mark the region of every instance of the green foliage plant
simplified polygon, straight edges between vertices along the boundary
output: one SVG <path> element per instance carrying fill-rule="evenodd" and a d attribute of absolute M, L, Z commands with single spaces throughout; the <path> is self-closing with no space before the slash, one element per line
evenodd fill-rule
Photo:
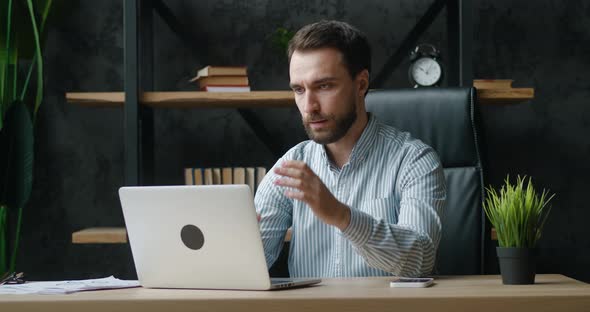
<path fill-rule="evenodd" d="M 518 176 L 515 184 L 511 184 L 509 176 L 507 176 L 504 183 L 499 192 L 490 187 L 486 188 L 487 194 L 483 207 L 488 218 L 496 230 L 498 241 L 500 247 L 512 247 L 531 248 L 535 247 L 538 240 L 540 239 L 543 228 L 551 209 L 550 202 L 556 194 L 549 195 L 548 191 L 544 190 L 540 193 L 534 189 L 531 178 L 523 177 Z"/>
<path fill-rule="evenodd" d="M 0 5 L 0 275 L 15 270 L 20 234 L 23 208 L 29 199 L 32 187 L 33 163 L 33 125 L 43 98 L 43 62 L 41 50 L 41 37 L 52 4 L 52 0 L 1 0 Z"/>
<path fill-rule="evenodd" d="M 288 29 L 283 27 L 279 27 L 272 33 L 271 38 L 271 43 L 274 49 L 280 53 L 286 55 L 288 47 L 289 41 L 291 40 L 295 33 Z"/>

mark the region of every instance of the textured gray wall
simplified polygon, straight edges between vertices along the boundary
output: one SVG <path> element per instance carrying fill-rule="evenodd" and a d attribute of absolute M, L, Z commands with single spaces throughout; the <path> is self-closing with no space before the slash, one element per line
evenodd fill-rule
<path fill-rule="evenodd" d="M 512 175 L 525 174 L 532 176 L 538 186 L 548 188 L 557 194 L 554 201 L 551 215 L 540 243 L 538 270 L 542 272 L 557 272 L 589 281 L 590 275 L 587 265 L 590 261 L 590 230 L 586 222 L 590 216 L 585 197 L 590 186 L 589 173 L 590 139 L 588 139 L 590 116 L 590 84 L 583 74 L 590 69 L 590 3 L 586 1 L 480 1 L 476 13 L 477 18 L 474 31 L 476 40 L 474 65 L 476 77 L 515 78 L 515 86 L 535 86 L 535 99 L 526 104 L 502 107 L 486 107 L 482 110 L 487 138 L 488 182 L 498 186 L 508 172 Z"/>
<path fill-rule="evenodd" d="M 589 214 L 583 195 L 589 187 L 590 166 L 585 158 L 590 155 L 590 141 L 587 136 L 590 118 L 588 105 L 589 83 L 582 75 L 590 70 L 590 5 L 585 1 L 503 1 L 479 0 L 474 3 L 474 72 L 478 78 L 513 78 L 516 86 L 536 87 L 536 99 L 514 106 L 495 106 L 482 108 L 488 160 L 488 182 L 498 186 L 506 175 L 527 174 L 533 176 L 538 186 L 548 188 L 557 193 L 552 214 L 540 244 L 539 272 L 555 272 L 590 281 L 590 272 L 584 265 L 590 262 L 590 231 L 586 224 Z M 123 182 L 123 159 L 122 108 L 82 108 L 65 103 L 64 94 L 68 91 L 122 91 L 123 37 L 121 1 L 104 1 L 74 1 L 51 27 L 44 56 L 46 64 L 46 95 L 36 129 L 36 161 L 34 189 L 31 201 L 25 213 L 19 267 L 34 279 L 84 278 L 111 275 L 127 278 L 135 276 L 130 253 L 127 245 L 74 245 L 70 243 L 72 231 L 91 226 L 122 226 L 123 222 L 116 191 Z M 251 84 L 254 90 L 288 89 L 288 72 L 285 58 L 271 49 L 268 36 L 279 26 L 294 28 L 324 18 L 348 21 L 367 33 L 373 47 L 374 69 L 375 74 L 429 5 L 431 0 L 377 1 L 344 1 L 340 0 L 290 1 L 267 0 L 183 1 L 166 1 L 182 23 L 206 43 L 200 52 L 191 51 L 158 17 L 154 17 L 154 82 L 156 90 L 191 90 L 193 86 L 185 82 L 198 68 L 208 64 L 243 64 L 249 67 Z M 176 110 L 155 110 L 155 181 L 160 184 L 182 184 L 182 168 L 188 166 L 239 166 L 272 165 L 275 159 L 236 112 L 228 109 Z M 286 149 L 305 138 L 296 109 L 261 109 L 256 112 Z M 446 21 L 443 13 L 420 41 L 434 43 L 446 53 Z M 407 60 L 387 80 L 385 88 L 407 87 Z M 497 272 L 495 254 L 489 252 L 488 273 Z"/>

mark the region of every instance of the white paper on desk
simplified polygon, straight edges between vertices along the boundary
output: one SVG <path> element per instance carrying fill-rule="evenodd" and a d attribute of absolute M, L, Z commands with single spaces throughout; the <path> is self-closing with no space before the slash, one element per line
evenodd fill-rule
<path fill-rule="evenodd" d="M 89 290 L 112 289 L 139 287 L 140 285 L 137 280 L 121 280 L 112 276 L 105 278 L 81 280 L 58 281 L 44 282 L 28 282 L 24 284 L 10 284 L 0 285 L 0 295 L 7 294 L 67 294 L 76 292 Z"/>

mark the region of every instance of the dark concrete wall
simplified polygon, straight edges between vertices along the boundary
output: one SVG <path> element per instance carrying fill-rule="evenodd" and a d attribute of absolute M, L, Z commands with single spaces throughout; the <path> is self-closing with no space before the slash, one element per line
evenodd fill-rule
<path fill-rule="evenodd" d="M 590 185 L 590 166 L 586 158 L 590 155 L 590 141 L 586 136 L 590 124 L 589 85 L 585 75 L 590 69 L 590 4 L 585 1 L 502 1 L 480 0 L 474 4 L 474 73 L 476 78 L 513 78 L 516 86 L 535 87 L 535 100 L 512 106 L 491 106 L 482 108 L 488 160 L 487 182 L 499 185 L 506 175 L 526 174 L 534 177 L 536 184 L 557 193 L 553 210 L 540 245 L 539 273 L 561 273 L 590 282 L 590 230 L 586 224 L 589 214 L 584 198 Z M 64 94 L 68 91 L 115 91 L 123 89 L 123 34 L 121 1 L 104 1 L 73 1 L 50 26 L 44 57 L 46 64 L 46 95 L 37 124 L 34 192 L 25 212 L 19 267 L 34 279 L 54 279 L 96 277 L 113 274 L 126 279 L 135 275 L 129 248 L 125 245 L 72 245 L 71 232 L 90 226 L 123 226 L 123 221 L 116 191 L 123 183 L 123 113 L 121 108 L 84 108 L 66 104 Z M 243 64 L 249 67 L 251 84 L 254 90 L 288 89 L 288 73 L 286 59 L 270 47 L 269 34 L 278 27 L 296 28 L 322 18 L 345 20 L 366 32 L 373 47 L 374 69 L 376 73 L 429 5 L 431 0 L 382 1 L 229 1 L 177 1 L 166 1 L 182 23 L 198 37 L 199 51 L 193 51 L 158 18 L 154 17 L 154 85 L 156 90 L 190 90 L 195 88 L 186 82 L 196 69 L 208 64 Z M 276 159 L 234 110 L 224 109 L 197 110 L 171 110 L 155 110 L 155 181 L 159 184 L 183 184 L 182 168 L 189 166 L 271 166 Z M 261 109 L 256 112 L 286 149 L 305 138 L 296 109 Z M 446 18 L 442 13 L 421 40 L 446 50 Z M 391 76 L 384 87 L 397 88 L 407 86 L 407 59 Z M 489 273 L 497 272 L 495 255 L 490 251 L 487 268 Z"/>

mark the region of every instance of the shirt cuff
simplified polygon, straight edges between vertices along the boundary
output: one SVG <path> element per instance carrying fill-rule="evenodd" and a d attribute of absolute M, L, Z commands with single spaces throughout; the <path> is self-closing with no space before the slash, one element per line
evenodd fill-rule
<path fill-rule="evenodd" d="M 362 246 L 366 244 L 370 238 L 373 231 L 374 223 L 375 221 L 373 217 L 365 213 L 355 209 L 350 208 L 351 217 L 350 222 L 348 226 L 342 233 L 353 245 L 358 246 Z"/>

